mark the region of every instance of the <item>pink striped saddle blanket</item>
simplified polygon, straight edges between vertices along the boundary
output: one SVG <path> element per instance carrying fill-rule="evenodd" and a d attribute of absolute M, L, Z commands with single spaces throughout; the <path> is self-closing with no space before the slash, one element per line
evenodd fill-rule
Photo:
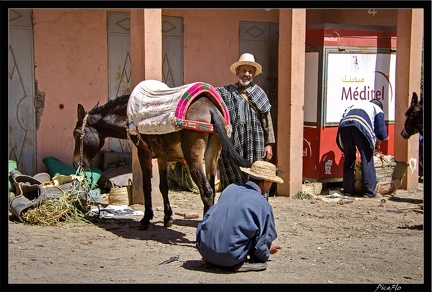
<path fill-rule="evenodd" d="M 208 123 L 196 121 L 186 120 L 186 113 L 191 103 L 203 93 L 207 93 L 207 96 L 217 105 L 224 117 L 227 124 L 227 131 L 229 135 L 231 128 L 229 114 L 226 105 L 221 97 L 215 89 L 209 84 L 202 82 L 197 82 L 173 88 L 168 87 L 166 84 L 155 80 L 146 80 L 141 82 L 135 87 L 130 96 L 127 107 L 127 114 L 129 122 L 128 132 L 133 135 L 142 134 L 164 134 L 178 131 L 185 128 L 206 132 L 214 132 L 213 125 Z"/>

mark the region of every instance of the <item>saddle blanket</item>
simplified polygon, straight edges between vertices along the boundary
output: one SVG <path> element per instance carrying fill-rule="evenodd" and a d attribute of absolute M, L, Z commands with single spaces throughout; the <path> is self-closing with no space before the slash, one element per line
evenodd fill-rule
<path fill-rule="evenodd" d="M 193 129 L 198 131 L 213 132 L 213 125 L 207 123 L 196 121 L 190 121 L 185 118 L 188 108 L 192 101 L 203 93 L 206 93 L 218 107 L 221 111 L 227 123 L 227 132 L 230 128 L 230 122 L 228 110 L 223 100 L 217 92 L 211 85 L 201 82 L 197 82 L 173 88 L 168 87 L 165 83 L 155 80 L 146 80 L 139 83 L 132 92 L 129 99 L 127 109 L 127 114 L 129 122 L 128 130 L 130 134 L 135 135 L 139 133 L 144 134 L 164 134 L 178 131 L 184 128 Z"/>

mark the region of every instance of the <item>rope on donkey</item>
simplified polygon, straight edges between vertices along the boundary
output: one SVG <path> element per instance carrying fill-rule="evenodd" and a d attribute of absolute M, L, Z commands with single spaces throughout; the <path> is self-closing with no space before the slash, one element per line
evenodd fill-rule
<path fill-rule="evenodd" d="M 83 123 L 81 129 L 78 130 L 78 128 L 76 131 L 81 134 L 80 139 L 80 159 L 79 163 L 82 167 L 83 163 L 83 145 L 85 133 L 85 129 L 87 121 L 89 115 L 88 112 L 87 112 L 83 119 Z"/>

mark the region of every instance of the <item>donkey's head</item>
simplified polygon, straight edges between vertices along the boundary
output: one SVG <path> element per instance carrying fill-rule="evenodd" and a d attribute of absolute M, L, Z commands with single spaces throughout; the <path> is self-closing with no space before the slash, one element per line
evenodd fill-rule
<path fill-rule="evenodd" d="M 420 135 L 423 135 L 423 99 L 421 96 L 420 102 L 417 95 L 414 91 L 413 93 L 410 106 L 405 114 L 406 120 L 404 124 L 404 128 L 401 132 L 401 136 L 405 139 L 407 139 L 411 136 L 417 133 L 420 133 Z"/>
<path fill-rule="evenodd" d="M 90 168 L 92 159 L 94 158 L 97 152 L 101 149 L 104 144 L 104 138 L 102 138 L 100 134 L 93 124 L 94 121 L 92 121 L 94 118 L 91 114 L 92 109 L 90 112 L 86 112 L 81 104 L 79 104 L 77 109 L 78 115 L 78 120 L 74 129 L 73 134 L 75 142 L 75 145 L 73 157 L 73 163 L 74 167 L 78 167 L 78 163 L 85 169 Z M 97 107 L 96 105 L 93 109 Z"/>

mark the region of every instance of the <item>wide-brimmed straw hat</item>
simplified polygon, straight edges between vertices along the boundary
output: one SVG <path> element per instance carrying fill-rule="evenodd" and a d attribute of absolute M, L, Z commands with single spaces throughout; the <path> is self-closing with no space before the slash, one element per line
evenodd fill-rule
<path fill-rule="evenodd" d="M 230 70 L 235 74 L 236 74 L 236 70 L 238 66 L 245 65 L 249 65 L 255 67 L 255 76 L 261 73 L 262 71 L 262 66 L 258 63 L 255 62 L 255 59 L 253 55 L 249 53 L 245 53 L 240 56 L 239 61 L 236 62 L 231 65 Z"/>
<path fill-rule="evenodd" d="M 263 161 L 256 161 L 252 164 L 251 168 L 248 168 L 240 167 L 241 171 L 258 178 L 278 183 L 283 183 L 283 179 L 277 176 L 276 173 L 277 170 L 275 165 L 269 162 Z"/>

